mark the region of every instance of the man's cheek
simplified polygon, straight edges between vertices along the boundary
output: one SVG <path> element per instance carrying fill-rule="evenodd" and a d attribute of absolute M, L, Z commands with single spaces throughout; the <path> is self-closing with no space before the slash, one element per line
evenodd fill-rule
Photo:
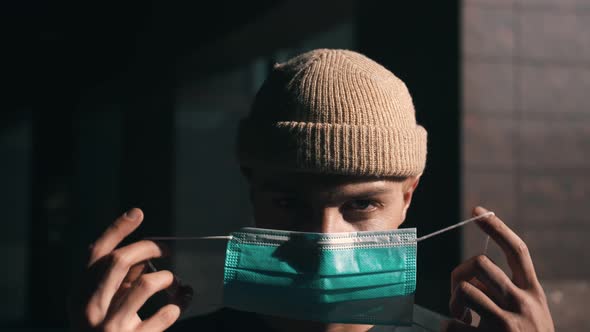
<path fill-rule="evenodd" d="M 406 216 L 406 212 L 407 210 L 403 204 L 399 204 L 395 209 L 392 209 L 387 212 L 388 218 L 388 222 L 390 227 L 396 229 L 404 222 Z"/>

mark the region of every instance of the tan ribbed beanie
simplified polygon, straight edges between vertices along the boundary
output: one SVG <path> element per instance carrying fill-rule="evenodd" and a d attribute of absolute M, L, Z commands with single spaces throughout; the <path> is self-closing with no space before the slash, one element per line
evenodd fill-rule
<path fill-rule="evenodd" d="M 257 94 L 249 115 L 241 121 L 238 133 L 238 157 L 241 166 L 306 172 L 367 176 L 411 176 L 421 174 L 425 166 L 427 134 L 423 127 L 416 124 L 414 108 L 411 97 L 404 83 L 384 67 L 361 54 L 346 50 L 318 49 L 299 55 L 284 63 L 275 65 L 272 71 Z"/>

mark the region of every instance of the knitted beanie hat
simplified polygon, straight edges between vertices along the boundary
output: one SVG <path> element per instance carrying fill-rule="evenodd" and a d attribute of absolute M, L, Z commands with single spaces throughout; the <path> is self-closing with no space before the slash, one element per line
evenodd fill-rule
<path fill-rule="evenodd" d="M 347 50 L 318 49 L 297 56 L 284 63 L 276 64 L 256 96 L 249 115 L 240 122 L 238 133 L 238 157 L 241 167 L 333 174 L 369 176 L 408 176 L 419 175 L 425 167 L 427 147 L 427 134 L 424 128 L 416 124 L 414 106 L 410 95 L 404 83 L 384 67 L 363 55 Z"/>

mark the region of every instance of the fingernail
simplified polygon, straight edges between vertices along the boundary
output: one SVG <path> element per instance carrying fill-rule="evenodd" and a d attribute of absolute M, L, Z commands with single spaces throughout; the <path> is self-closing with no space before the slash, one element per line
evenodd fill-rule
<path fill-rule="evenodd" d="M 133 208 L 129 210 L 125 213 L 126 218 L 133 220 L 139 219 L 140 215 L 139 209 Z"/>
<path fill-rule="evenodd" d="M 480 215 L 485 213 L 489 211 L 488 210 L 480 206 L 477 206 L 474 210 L 474 211 L 476 215 Z"/>

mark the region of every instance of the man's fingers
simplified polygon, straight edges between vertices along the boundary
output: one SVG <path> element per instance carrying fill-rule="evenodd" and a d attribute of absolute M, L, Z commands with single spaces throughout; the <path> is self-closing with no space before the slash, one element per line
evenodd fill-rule
<path fill-rule="evenodd" d="M 97 260 L 110 253 L 122 240 L 136 229 L 141 223 L 143 219 L 143 212 L 137 208 L 133 208 L 125 213 L 117 219 L 105 231 L 94 243 L 91 247 L 90 260 L 89 258 L 88 266 L 94 264 Z"/>
<path fill-rule="evenodd" d="M 143 240 L 118 249 L 114 251 L 109 255 L 102 259 L 112 261 L 106 273 L 103 277 L 88 303 L 91 306 L 97 306 L 102 312 L 106 313 L 106 308 L 108 308 L 115 294 L 121 286 L 124 279 L 127 275 L 131 267 L 146 260 L 163 256 L 163 249 L 153 241 Z"/>
<path fill-rule="evenodd" d="M 452 296 L 450 303 L 450 309 L 452 316 L 458 319 L 462 319 L 466 309 L 469 308 L 477 312 L 480 316 L 494 320 L 499 320 L 504 314 L 503 310 L 497 305 L 480 290 L 476 287 L 466 281 L 462 281 L 457 286 Z"/>
<path fill-rule="evenodd" d="M 507 275 L 485 255 L 479 255 L 471 258 L 464 262 L 454 269 L 451 275 L 451 290 L 454 291 L 458 284 L 462 281 L 468 281 L 478 288 L 500 306 L 507 310 L 510 303 L 509 299 L 513 292 L 517 291 L 515 286 Z"/>
<path fill-rule="evenodd" d="M 143 321 L 139 326 L 138 331 L 142 332 L 163 331 L 168 328 L 179 318 L 181 311 L 180 307 L 174 304 L 168 304 L 160 309 L 158 312 L 151 317 Z"/>
<path fill-rule="evenodd" d="M 501 248 L 504 252 L 507 258 L 508 263 L 512 271 L 514 284 L 523 289 L 527 289 L 532 286 L 537 286 L 538 282 L 532 261 L 527 246 L 521 238 L 517 235 L 501 220 L 495 216 L 491 216 L 477 221 L 477 223 L 483 231 L 489 235 Z M 474 214 L 480 215 L 489 211 L 481 207 L 474 208 Z"/>
<path fill-rule="evenodd" d="M 115 303 L 120 303 L 120 300 L 126 297 L 127 294 L 132 287 L 133 283 L 143 274 L 146 269 L 146 263 L 142 262 L 132 266 L 127 274 L 121 283 L 120 287 L 116 291 L 111 302 L 111 307 Z"/>
<path fill-rule="evenodd" d="M 163 270 L 156 272 L 143 274 L 136 282 L 125 298 L 122 301 L 117 311 L 113 314 L 112 319 L 122 321 L 131 317 L 135 317 L 138 311 L 152 295 L 171 286 L 174 281 L 174 277 L 171 272 Z"/>
<path fill-rule="evenodd" d="M 145 262 L 141 262 L 132 266 L 129 270 L 123 281 L 123 283 L 127 283 L 131 285 L 131 284 L 139 278 L 146 270 L 146 264 Z"/>

